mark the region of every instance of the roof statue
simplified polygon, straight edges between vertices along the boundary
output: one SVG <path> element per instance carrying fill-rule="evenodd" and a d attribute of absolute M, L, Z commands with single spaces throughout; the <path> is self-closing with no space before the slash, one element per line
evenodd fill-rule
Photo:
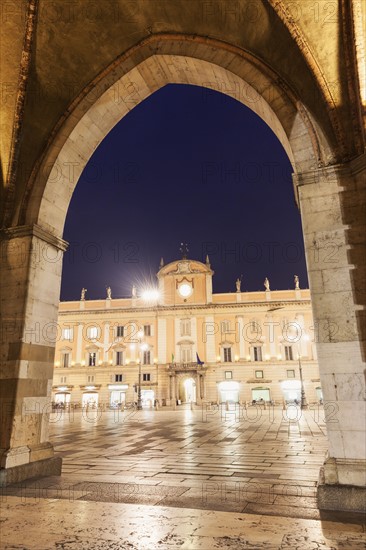
<path fill-rule="evenodd" d="M 180 245 L 180 251 L 182 255 L 182 259 L 186 260 L 188 257 L 189 249 L 187 243 L 183 243 L 183 241 Z"/>
<path fill-rule="evenodd" d="M 296 275 L 294 276 L 295 290 L 300 290 L 299 281 L 299 277 Z"/>

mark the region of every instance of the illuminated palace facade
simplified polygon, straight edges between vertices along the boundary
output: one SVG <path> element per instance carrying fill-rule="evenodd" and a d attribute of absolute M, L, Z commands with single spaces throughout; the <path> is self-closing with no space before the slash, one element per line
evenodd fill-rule
<path fill-rule="evenodd" d="M 52 398 L 58 408 L 70 405 L 113 408 L 137 402 L 140 386 L 143 406 L 175 406 L 186 402 L 197 403 L 251 402 L 261 400 L 282 404 L 286 401 L 300 400 L 301 374 L 307 402 L 316 403 L 322 399 L 315 345 L 315 333 L 309 289 L 300 289 L 297 277 L 292 290 L 271 290 L 267 278 L 262 292 L 241 292 L 241 281 L 236 281 L 236 292 L 214 294 L 212 288 L 213 272 L 207 257 L 206 263 L 184 258 L 165 265 L 161 261 L 156 291 L 143 292 L 133 287 L 131 297 L 114 299 L 110 287 L 104 300 L 87 300 L 84 288 L 80 300 L 59 303 L 59 335 L 56 348 Z"/>

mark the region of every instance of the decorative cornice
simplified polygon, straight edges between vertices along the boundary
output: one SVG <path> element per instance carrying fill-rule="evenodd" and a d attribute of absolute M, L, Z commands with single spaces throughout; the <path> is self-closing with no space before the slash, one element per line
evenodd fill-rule
<path fill-rule="evenodd" d="M 300 173 L 294 173 L 292 177 L 294 185 L 300 186 L 318 183 L 325 180 L 334 181 L 342 177 L 360 173 L 366 170 L 366 153 L 364 153 L 356 157 L 345 163 L 332 165 L 333 166 L 322 167 L 316 170 L 312 170 Z"/>
<path fill-rule="evenodd" d="M 272 380 L 266 379 L 249 379 L 245 382 L 248 384 L 269 384 L 273 382 Z"/>
<path fill-rule="evenodd" d="M 36 224 L 27 225 L 12 227 L 0 230 L 0 240 L 8 240 L 27 237 L 34 236 L 58 249 L 62 251 L 66 251 L 68 245 L 67 241 L 55 236 L 40 226 Z"/>
<path fill-rule="evenodd" d="M 138 313 L 162 313 L 162 314 L 171 312 L 173 314 L 185 313 L 183 307 L 189 307 L 180 305 L 178 306 L 159 306 L 159 309 L 146 308 L 137 310 L 133 308 L 110 308 L 82 310 L 76 309 L 65 311 L 59 311 L 59 316 L 72 315 L 77 315 L 86 316 L 89 314 L 97 315 L 98 314 L 106 314 L 111 315 L 111 313 L 119 314 L 124 313 L 131 313 L 135 315 Z M 288 300 L 279 302 L 253 302 L 226 304 L 206 304 L 194 306 L 190 305 L 189 308 L 193 310 L 203 310 L 238 309 L 258 307 L 264 307 L 268 308 L 268 304 L 273 307 L 288 306 L 298 306 L 298 307 L 311 304 L 311 300 L 307 298 L 303 300 Z M 130 320 L 131 324 L 134 320 Z"/>

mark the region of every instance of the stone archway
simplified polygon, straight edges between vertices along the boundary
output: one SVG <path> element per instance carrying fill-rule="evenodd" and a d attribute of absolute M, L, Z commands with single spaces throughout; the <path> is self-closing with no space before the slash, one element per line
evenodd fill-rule
<path fill-rule="evenodd" d="M 4 232 L 4 258 L 3 274 L 9 294 L 15 298 L 5 311 L 5 318 L 11 320 L 5 330 L 5 343 L 9 351 L 7 359 L 12 377 L 7 377 L 6 397 L 10 413 L 5 420 L 2 443 L 2 475 L 5 480 L 22 479 L 38 474 L 48 467 L 58 469 L 47 434 L 47 417 L 52 376 L 53 334 L 56 327 L 62 256 L 67 245 L 62 239 L 63 226 L 70 199 L 79 177 L 94 150 L 115 124 L 134 106 L 167 83 L 186 83 L 214 89 L 234 97 L 254 110 L 272 129 L 283 145 L 294 167 L 294 181 L 301 211 L 314 314 L 319 326 L 318 356 L 325 401 L 336 403 L 338 417 L 328 422 L 330 455 L 324 470 L 324 487 L 342 487 L 343 502 L 348 499 L 347 507 L 352 508 L 347 486 L 364 487 L 365 448 L 364 405 L 362 393 L 362 357 L 359 310 L 355 293 L 353 267 L 362 260 L 352 248 L 354 263 L 350 257 L 350 247 L 363 220 L 352 218 L 354 234 L 349 235 L 349 225 L 365 169 L 364 157 L 342 165 L 335 164 L 337 157 L 332 138 L 315 120 L 300 99 L 277 74 L 253 55 L 218 41 L 194 37 L 168 35 L 145 40 L 109 67 L 75 100 L 50 137 L 47 147 L 35 166 L 19 211 L 19 225 Z M 25 409 L 33 430 L 25 430 L 22 419 Z M 337 259 L 336 270 L 329 257 Z"/>

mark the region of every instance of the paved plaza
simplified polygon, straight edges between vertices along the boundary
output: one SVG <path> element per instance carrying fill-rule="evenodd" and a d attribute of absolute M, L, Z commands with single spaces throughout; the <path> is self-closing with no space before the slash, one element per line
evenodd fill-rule
<path fill-rule="evenodd" d="M 174 411 L 169 410 L 56 412 L 52 415 L 51 438 L 57 453 L 63 457 L 63 472 L 61 477 L 50 477 L 17 484 L 4 490 L 3 501 L 4 530 L 2 548 L 44 549 L 49 548 L 122 548 L 181 548 L 202 549 L 221 548 L 362 549 L 365 543 L 363 527 L 357 515 L 319 512 L 316 505 L 316 484 L 327 446 L 323 409 L 316 407 L 312 410 L 302 412 L 294 406 L 287 409 L 255 407 L 233 409 L 188 407 L 183 406 Z M 39 515 L 50 526 L 44 541 L 31 534 Z M 29 533 L 29 542 L 17 541 L 17 529 Z M 27 509 L 26 520 L 18 512 Z"/>

